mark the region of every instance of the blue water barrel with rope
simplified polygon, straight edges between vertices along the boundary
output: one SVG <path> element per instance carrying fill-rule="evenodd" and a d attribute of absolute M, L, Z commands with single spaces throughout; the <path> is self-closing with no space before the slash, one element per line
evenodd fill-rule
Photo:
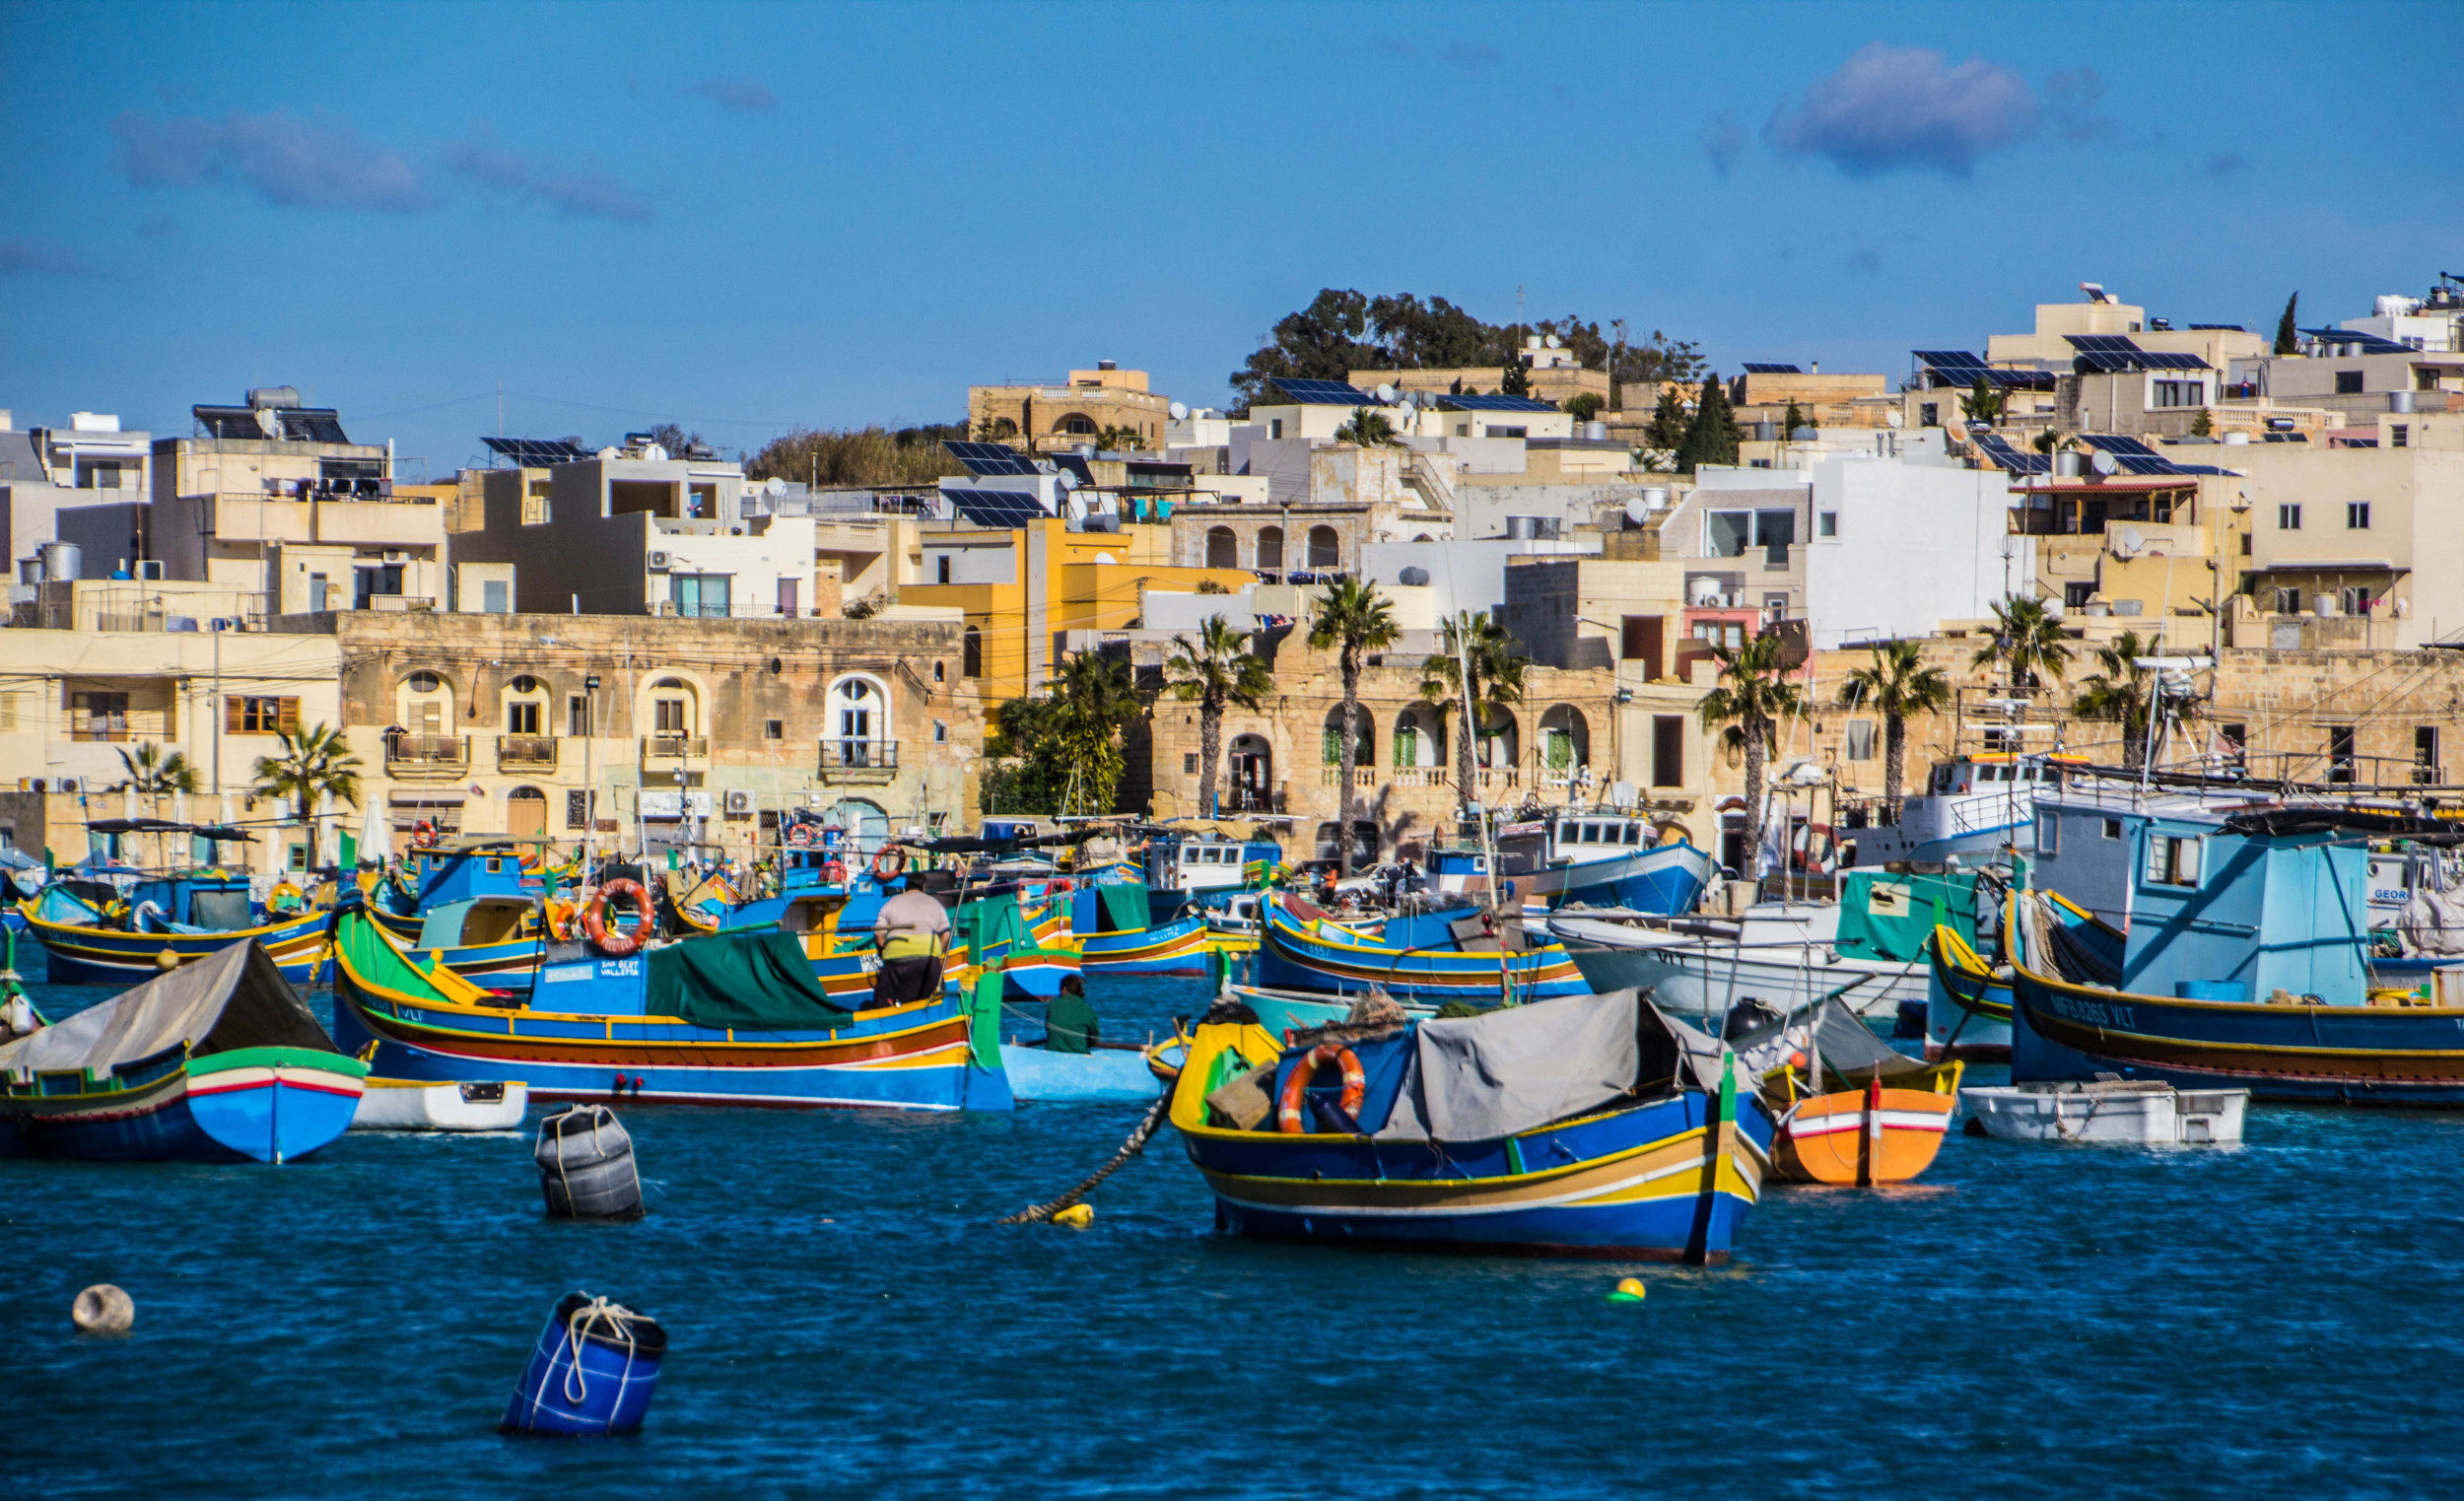
<path fill-rule="evenodd" d="M 605 1299 L 575 1292 L 562 1300 L 543 1330 L 500 1426 L 501 1432 L 563 1435 L 628 1435 L 641 1429 L 655 1388 L 667 1337 L 656 1322 Z"/>

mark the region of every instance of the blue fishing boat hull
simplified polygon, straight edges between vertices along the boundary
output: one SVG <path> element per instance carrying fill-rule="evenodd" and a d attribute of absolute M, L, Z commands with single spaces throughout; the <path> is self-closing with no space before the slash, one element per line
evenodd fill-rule
<path fill-rule="evenodd" d="M 1399 999 L 1496 1001 L 1502 999 L 1505 977 L 1513 976 L 1518 1000 L 1592 993 L 1565 948 L 1552 942 L 1507 956 L 1489 952 L 1463 952 L 1433 934 L 1425 941 L 1447 943 L 1443 950 L 1422 946 L 1418 929 L 1463 914 L 1436 914 L 1419 921 L 1402 942 L 1312 931 L 1278 900 L 1265 904 L 1256 972 L 1259 986 L 1269 989 L 1353 993 L 1378 989 Z"/>
<path fill-rule="evenodd" d="M 1162 1094 L 1162 1083 L 1148 1066 L 1142 1051 L 1101 1048 L 1083 1055 L 1057 1054 L 1035 1047 L 1004 1043 L 1000 1052 L 1011 1091 L 1018 1101 L 1028 1103 L 1149 1103 Z"/>
<path fill-rule="evenodd" d="M 263 944 L 284 978 L 296 985 L 313 984 L 330 976 L 324 936 L 327 914 L 312 913 L 250 929 L 201 933 L 132 932 L 30 918 L 29 928 L 45 953 L 47 975 L 52 983 L 132 987 L 162 974 L 158 956 L 168 947 L 184 965 L 233 944 L 255 940 Z"/>
<path fill-rule="evenodd" d="M 0 1145 L 11 1154 L 87 1160 L 287 1163 L 308 1155 L 345 1132 L 358 1104 L 366 1066 L 339 1055 L 321 1058 L 287 1050 L 252 1050 L 194 1060 L 184 1069 L 174 1057 L 156 1068 L 124 1070 L 118 1087 L 77 1093 L 0 1097 Z M 282 1054 L 281 1058 L 251 1058 L 255 1053 Z"/>
<path fill-rule="evenodd" d="M 1208 950 L 1206 925 L 1202 916 L 1192 915 L 1142 930 L 1091 933 L 1080 937 L 1080 968 L 1082 972 L 1124 975 L 1201 975 L 1207 972 Z"/>

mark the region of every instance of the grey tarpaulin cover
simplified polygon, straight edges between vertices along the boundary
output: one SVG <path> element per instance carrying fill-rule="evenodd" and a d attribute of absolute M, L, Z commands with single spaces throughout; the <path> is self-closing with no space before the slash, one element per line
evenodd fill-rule
<path fill-rule="evenodd" d="M 1659 1092 L 1675 1084 L 1715 1087 L 1724 1045 L 1660 1013 L 1630 989 L 1600 995 L 1557 998 L 1463 1018 L 1423 1021 L 1414 1029 L 1414 1047 L 1399 1096 L 1385 1124 L 1373 1133 L 1379 1138 L 1469 1142 L 1498 1138 L 1624 1100 Z"/>
<path fill-rule="evenodd" d="M 1788 1061 L 1792 1055 L 1808 1048 L 1809 1026 L 1818 1049 L 1825 1086 L 1857 1087 L 1880 1077 L 1885 1080 L 1928 1070 L 1926 1064 L 1888 1047 L 1835 995 L 1736 1040 L 1741 1066 L 1755 1079 Z"/>
<path fill-rule="evenodd" d="M 199 1056 L 245 1047 L 280 1046 L 334 1052 L 330 1038 L 259 944 L 252 940 L 230 945 L 0 1049 L 0 1069 L 25 1077 L 36 1070 L 84 1068 L 99 1072 L 154 1056 L 186 1041 Z"/>

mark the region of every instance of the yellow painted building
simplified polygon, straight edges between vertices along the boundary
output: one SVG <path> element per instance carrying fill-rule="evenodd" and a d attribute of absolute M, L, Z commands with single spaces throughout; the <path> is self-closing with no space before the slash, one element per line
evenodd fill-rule
<path fill-rule="evenodd" d="M 1117 532 L 1075 530 L 1057 516 L 1009 530 L 927 522 L 921 535 L 924 582 L 900 588 L 901 603 L 957 607 L 967 615 L 966 667 L 987 706 L 1041 690 L 1069 647 L 1068 633 L 1127 629 L 1138 624 L 1147 587 L 1188 592 L 1210 580 L 1232 591 L 1257 581 L 1248 570 L 1173 566 L 1169 526 L 1138 524 Z"/>

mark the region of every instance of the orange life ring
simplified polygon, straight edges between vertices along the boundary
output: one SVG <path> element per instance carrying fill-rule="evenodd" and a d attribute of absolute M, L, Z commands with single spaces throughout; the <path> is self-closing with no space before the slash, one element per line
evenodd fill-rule
<path fill-rule="evenodd" d="M 560 899 L 550 899 L 543 906 L 544 919 L 550 936 L 560 941 L 568 940 L 573 931 L 575 910 L 571 904 Z"/>
<path fill-rule="evenodd" d="M 1333 1044 L 1320 1044 L 1289 1074 L 1278 1097 L 1277 1127 L 1281 1133 L 1304 1133 L 1303 1104 L 1306 1090 L 1320 1068 L 1330 1063 L 1339 1065 L 1341 1085 L 1338 1105 L 1345 1114 L 1356 1118 L 1365 1097 L 1365 1074 L 1357 1057 L 1351 1050 Z"/>
<path fill-rule="evenodd" d="M 785 842 L 791 848 L 803 849 L 811 847 L 813 836 L 810 825 L 798 823 L 788 829 Z"/>
<path fill-rule="evenodd" d="M 1048 883 L 1048 894 L 1055 895 L 1066 895 L 1074 892 L 1074 881 L 1066 877 L 1059 877 Z"/>
<path fill-rule="evenodd" d="M 606 920 L 610 898 L 624 897 L 633 904 L 647 927 L 652 910 L 648 893 L 640 883 L 623 877 L 603 884 L 582 912 L 583 929 L 592 943 L 610 957 L 624 957 L 639 951 L 643 944 L 642 933 L 611 926 Z"/>
<path fill-rule="evenodd" d="M 871 873 L 876 881 L 888 881 L 904 874 L 908 863 L 907 852 L 902 848 L 890 845 L 877 853 L 871 864 Z"/>

